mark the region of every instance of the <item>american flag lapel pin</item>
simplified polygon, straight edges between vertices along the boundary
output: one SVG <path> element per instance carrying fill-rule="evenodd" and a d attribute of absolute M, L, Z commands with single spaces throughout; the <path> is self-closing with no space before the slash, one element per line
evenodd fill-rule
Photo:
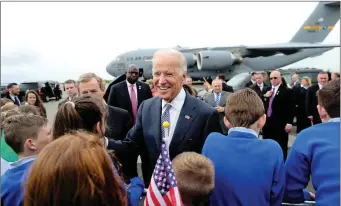
<path fill-rule="evenodd" d="M 185 116 L 185 117 L 188 121 L 190 118 L 190 116 L 186 115 Z"/>

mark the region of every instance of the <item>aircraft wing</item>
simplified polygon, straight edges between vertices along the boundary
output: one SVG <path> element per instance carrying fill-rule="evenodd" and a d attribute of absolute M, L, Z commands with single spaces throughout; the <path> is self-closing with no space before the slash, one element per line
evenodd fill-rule
<path fill-rule="evenodd" d="M 198 52 L 207 50 L 214 51 L 226 51 L 235 52 L 239 53 L 242 57 L 250 57 L 265 56 L 269 56 L 274 55 L 280 53 L 288 55 L 291 54 L 298 52 L 303 49 L 312 49 L 331 48 L 340 47 L 340 44 L 330 44 L 308 43 L 285 43 L 283 44 L 274 44 L 254 46 L 243 46 L 221 47 L 207 47 L 184 49 L 179 48 L 179 51 L 184 52 L 198 53 Z"/>

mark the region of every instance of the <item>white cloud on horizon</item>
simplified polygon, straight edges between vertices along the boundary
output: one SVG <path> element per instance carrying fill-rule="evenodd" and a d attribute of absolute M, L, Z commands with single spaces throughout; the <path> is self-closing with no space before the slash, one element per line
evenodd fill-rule
<path fill-rule="evenodd" d="M 288 42 L 316 6 L 317 2 L 190 2 L 57 2 L 3 2 L 1 8 L 1 29 L 2 33 L 1 60 L 1 82 L 47 79 L 63 81 L 69 78 L 77 78 L 82 72 L 95 72 L 105 78 L 112 79 L 105 69 L 106 65 L 113 59 L 121 53 L 140 48 L 173 47 L 179 45 L 186 47 L 251 45 L 269 44 Z M 319 57 L 307 59 L 290 66 L 307 66 L 324 67 L 339 71 L 340 51 L 338 47 Z M 340 35 L 339 21 L 335 28 L 323 43 L 339 43 Z"/>

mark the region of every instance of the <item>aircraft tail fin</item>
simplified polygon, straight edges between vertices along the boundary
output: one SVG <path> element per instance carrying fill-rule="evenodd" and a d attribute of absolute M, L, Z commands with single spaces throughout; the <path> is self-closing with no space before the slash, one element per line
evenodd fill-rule
<path fill-rule="evenodd" d="M 319 2 L 315 9 L 297 32 L 289 42 L 302 42 L 313 43 L 322 42 L 326 38 L 340 18 L 340 2 Z"/>

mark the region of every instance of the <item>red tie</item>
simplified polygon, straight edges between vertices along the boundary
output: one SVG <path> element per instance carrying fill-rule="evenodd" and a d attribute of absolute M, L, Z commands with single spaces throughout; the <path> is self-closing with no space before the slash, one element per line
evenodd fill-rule
<path fill-rule="evenodd" d="M 137 101 L 136 94 L 134 89 L 134 85 L 132 84 L 130 85 L 131 89 L 131 93 L 130 97 L 132 108 L 133 115 L 134 119 L 133 118 L 134 124 L 136 120 L 137 106 Z"/>

